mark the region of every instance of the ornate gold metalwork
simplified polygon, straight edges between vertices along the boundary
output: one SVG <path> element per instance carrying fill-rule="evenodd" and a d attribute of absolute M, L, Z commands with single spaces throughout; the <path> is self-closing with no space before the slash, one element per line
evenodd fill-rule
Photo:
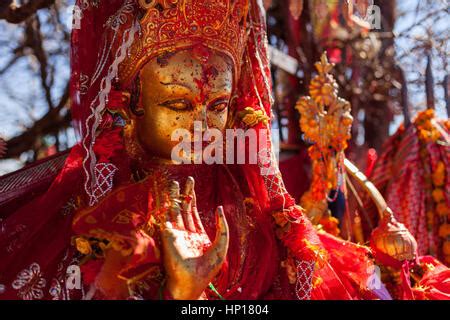
<path fill-rule="evenodd" d="M 315 64 L 318 75 L 313 78 L 309 87 L 310 91 L 310 96 L 300 98 L 296 106 L 301 115 L 300 126 L 307 139 L 315 143 L 316 148 L 323 152 L 331 146 L 335 152 L 340 152 L 346 149 L 347 145 L 347 141 L 352 137 L 350 131 L 353 121 L 350 103 L 345 100 L 338 97 L 338 86 L 336 81 L 330 73 L 334 66 L 333 64 L 329 63 L 325 53 L 321 56 L 321 61 Z"/>
<path fill-rule="evenodd" d="M 236 78 L 239 73 L 240 62 L 245 48 L 246 39 L 246 26 L 248 7 L 248 0 L 161 0 L 140 0 L 139 4 L 144 11 L 144 15 L 140 22 L 142 31 L 141 36 L 136 39 L 129 51 L 129 57 L 120 65 L 119 77 L 123 85 L 128 85 L 144 64 L 153 57 L 158 56 L 164 53 L 177 51 L 184 48 L 188 48 L 200 44 L 226 54 L 232 59 Z"/>
<path fill-rule="evenodd" d="M 400 261 L 414 259 L 417 251 L 417 243 L 415 239 L 406 227 L 395 219 L 391 209 L 387 205 L 385 200 L 378 190 L 357 167 L 345 158 L 344 165 L 345 163 L 346 172 L 352 176 L 370 196 L 376 206 L 380 216 L 380 222 L 377 228 L 373 230 L 371 238 L 372 238 L 371 244 L 373 248 Z"/>
<path fill-rule="evenodd" d="M 328 62 L 325 52 L 319 62 L 315 64 L 318 74 L 311 82 L 310 89 L 311 96 L 300 98 L 296 107 L 301 115 L 300 126 L 307 139 L 314 143 L 309 149 L 309 153 L 312 160 L 313 175 L 310 190 L 302 197 L 301 202 L 311 220 L 316 224 L 329 217 L 327 195 L 331 190 L 339 188 L 338 178 L 339 174 L 343 174 L 343 169 L 357 181 L 365 191 L 369 193 L 377 208 L 380 215 L 380 224 L 372 233 L 372 244 L 373 248 L 400 261 L 414 259 L 417 251 L 417 244 L 415 239 L 404 225 L 396 221 L 391 210 L 380 193 L 358 168 L 345 158 L 344 151 L 347 147 L 347 142 L 351 137 L 350 129 L 352 124 L 351 107 L 348 102 L 338 97 L 338 86 L 330 72 L 334 66 Z"/>
<path fill-rule="evenodd" d="M 350 131 L 353 119 L 350 113 L 351 109 L 350 103 L 338 97 L 338 86 L 334 78 L 330 73 L 334 65 L 329 63 L 325 53 L 321 56 L 321 61 L 315 64 L 318 74 L 312 80 L 309 88 L 311 96 L 301 97 L 295 106 L 301 115 L 300 126 L 305 135 L 305 138 L 313 143 L 309 150 L 309 154 L 312 160 L 313 175 L 310 189 L 302 198 L 301 203 L 313 223 L 319 223 L 324 214 L 328 214 L 327 197 L 331 190 L 337 190 L 342 179 L 338 177 L 342 172 L 344 155 L 344 151 L 347 147 L 347 142 L 351 136 Z"/>
<path fill-rule="evenodd" d="M 372 233 L 371 239 L 372 245 L 375 249 L 399 261 L 410 260 L 415 259 L 417 250 L 417 243 L 415 239 L 404 225 L 398 222 L 393 216 L 392 211 L 388 208 L 386 208 L 390 211 L 385 213 L 378 226 Z"/>

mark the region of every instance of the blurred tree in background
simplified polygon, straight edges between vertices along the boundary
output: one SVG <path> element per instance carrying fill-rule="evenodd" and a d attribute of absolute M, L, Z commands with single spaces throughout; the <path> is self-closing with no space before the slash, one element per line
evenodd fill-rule
<path fill-rule="evenodd" d="M 353 136 L 349 156 L 363 166 L 367 149 L 373 148 L 380 152 L 383 144 L 404 119 L 407 124 L 416 112 L 427 107 L 427 100 L 434 100 L 432 107 L 437 109 L 440 117 L 446 117 L 448 110 L 448 97 L 444 92 L 446 76 L 448 72 L 448 31 L 450 26 L 447 1 L 415 1 L 367 0 L 353 1 L 353 11 L 349 14 L 348 1 L 330 0 L 266 0 L 271 45 L 296 58 L 299 62 L 299 72 L 293 76 L 278 68 L 273 69 L 276 101 L 275 111 L 277 116 L 281 139 L 285 144 L 285 149 L 300 142 L 300 134 L 296 125 L 298 115 L 291 110 L 299 94 L 307 94 L 307 86 L 314 72 L 314 62 L 318 61 L 322 52 L 327 50 L 332 62 L 336 63 L 335 74 L 340 86 L 340 95 L 352 103 L 354 119 Z M 380 25 L 370 29 L 365 24 L 370 5 L 379 6 L 381 15 Z M 297 2 L 303 2 L 303 10 L 298 20 L 288 10 Z M 439 92 L 436 98 L 430 98 L 435 92 Z"/>
<path fill-rule="evenodd" d="M 262 0 L 268 11 L 269 43 L 276 49 L 298 60 L 297 71 L 292 74 L 274 64 L 272 68 L 273 74 L 275 103 L 274 108 L 275 122 L 280 138 L 282 150 L 297 150 L 302 143 L 298 125 L 298 116 L 294 108 L 297 98 L 308 93 L 307 85 L 314 74 L 314 65 L 323 51 L 327 50 L 331 60 L 337 64 L 335 74 L 340 86 L 341 96 L 352 102 L 355 121 L 350 156 L 363 166 L 367 148 L 381 149 L 383 143 L 404 118 L 407 124 L 416 111 L 429 107 L 437 108 L 439 116 L 446 117 L 448 110 L 448 34 L 449 24 L 447 0 L 409 0 L 405 1 L 377 0 Z M 12 167 L 8 161 L 0 161 L 0 174 L 17 168 L 24 164 L 70 148 L 77 140 L 70 126 L 70 117 L 68 83 L 70 75 L 69 59 L 70 33 L 74 0 L 1 0 L 0 5 L 0 108 L 2 114 L 0 124 L 0 153 L 6 159 L 20 159 Z M 381 9 L 380 28 L 369 30 L 366 19 L 367 9 L 372 3 Z M 350 15 L 349 5 L 353 5 Z"/>
<path fill-rule="evenodd" d="M 4 158 L 19 158 L 24 162 L 30 162 L 67 148 L 71 146 L 73 140 L 66 129 L 70 126 L 69 97 L 69 91 L 68 82 L 70 73 L 69 64 L 70 19 L 71 13 L 70 3 L 65 1 L 35 0 L 31 1 L 2 1 L 0 9 L 0 106 L 2 113 L 0 134 L 7 140 L 7 148 Z"/>

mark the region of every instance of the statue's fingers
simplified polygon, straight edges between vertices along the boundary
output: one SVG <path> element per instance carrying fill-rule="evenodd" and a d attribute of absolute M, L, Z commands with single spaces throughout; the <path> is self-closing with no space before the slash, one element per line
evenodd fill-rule
<path fill-rule="evenodd" d="M 197 207 L 197 202 L 195 188 L 195 180 L 194 182 L 194 186 L 193 186 L 191 195 L 192 197 L 192 207 L 195 208 Z"/>
<path fill-rule="evenodd" d="M 196 229 L 194 221 L 192 214 L 192 199 L 193 199 L 192 195 L 194 192 L 195 182 L 193 178 L 192 177 L 188 177 L 185 187 L 184 192 L 184 199 L 182 203 L 182 211 L 185 225 L 187 229 L 188 230 L 192 232 L 196 232 Z"/>
<path fill-rule="evenodd" d="M 208 252 L 209 260 L 212 265 L 216 265 L 218 266 L 222 264 L 225 259 L 228 250 L 229 242 L 229 230 L 225 215 L 222 206 L 219 206 L 216 211 L 216 222 L 217 220 L 216 235 L 214 241 Z"/>
<path fill-rule="evenodd" d="M 192 209 L 192 214 L 194 222 L 197 232 L 202 233 L 202 234 L 206 233 L 202 222 L 198 211 L 196 207 L 194 206 Z"/>
<path fill-rule="evenodd" d="M 183 230 L 185 229 L 185 226 L 182 215 L 182 211 L 179 205 L 178 205 L 171 208 L 171 214 L 173 223 L 178 229 Z"/>
<path fill-rule="evenodd" d="M 170 201 L 172 201 L 179 200 L 180 194 L 180 187 L 178 181 L 173 180 L 173 181 L 170 182 L 169 189 L 169 197 Z"/>
<path fill-rule="evenodd" d="M 195 189 L 195 180 L 194 182 L 194 186 L 193 186 L 191 195 L 192 197 L 191 208 L 192 206 L 192 214 L 196 230 L 200 233 L 206 233 L 201 219 L 197 208 L 196 194 Z"/>
<path fill-rule="evenodd" d="M 172 181 L 170 185 L 169 195 L 170 203 L 170 207 L 168 211 L 168 216 L 166 216 L 167 221 L 170 221 L 174 227 L 180 229 L 184 230 L 184 225 L 181 211 L 180 202 L 180 187 L 178 182 L 176 181 Z"/>
<path fill-rule="evenodd" d="M 186 181 L 184 192 L 185 195 L 192 195 L 194 191 L 195 185 L 195 181 L 193 177 L 189 176 Z"/>

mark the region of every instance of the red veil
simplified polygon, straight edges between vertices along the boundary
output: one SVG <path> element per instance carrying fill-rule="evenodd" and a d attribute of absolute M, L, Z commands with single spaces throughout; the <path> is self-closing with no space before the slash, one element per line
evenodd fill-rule
<path fill-rule="evenodd" d="M 77 0 L 72 37 L 71 76 L 72 112 L 75 127 L 81 138 L 80 143 L 73 148 L 63 168 L 45 193 L 9 216 L 3 223 L 0 235 L 0 281 L 1 286 L 0 298 L 47 299 L 90 298 L 89 287 L 79 286 L 74 279 L 67 287 L 66 272 L 69 265 L 78 265 L 80 257 L 72 245 L 74 208 L 82 201 L 93 207 L 117 187 L 127 182 L 130 176 L 130 169 L 127 155 L 125 151 L 121 125 L 107 110 L 117 110 L 126 107 L 121 99 L 118 71 L 120 63 L 130 54 L 128 50 L 136 37 L 140 36 L 138 0 L 112 0 L 107 2 Z M 286 190 L 272 149 L 270 125 L 262 122 L 253 127 L 261 133 L 259 137 L 265 138 L 258 151 L 258 163 L 230 166 L 229 170 L 241 186 L 245 186 L 247 194 L 255 203 L 251 218 L 257 221 L 268 238 L 276 233 L 286 252 L 283 263 L 286 272 L 294 281 L 295 292 L 298 299 L 343 299 L 374 298 L 373 294 L 366 287 L 374 269 L 369 259 L 367 250 L 323 234 L 319 236 Z M 247 39 L 238 81 L 235 87 L 235 96 L 230 107 L 236 114 L 249 107 L 270 117 L 272 104 L 271 86 L 264 13 L 261 0 L 241 1 L 248 4 L 247 27 Z M 242 298 L 263 298 L 248 288 L 243 288 Z M 255 283 L 259 283 L 259 272 L 246 274 Z M 279 268 L 279 261 L 265 261 L 274 269 Z M 258 252 L 265 249 L 263 243 L 253 251 Z M 176 0 L 163 0 L 176 4 Z M 236 128 L 243 125 L 236 121 Z"/>

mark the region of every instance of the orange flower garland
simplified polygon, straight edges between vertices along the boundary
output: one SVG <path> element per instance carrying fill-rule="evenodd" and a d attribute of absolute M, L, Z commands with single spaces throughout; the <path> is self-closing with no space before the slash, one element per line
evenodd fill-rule
<path fill-rule="evenodd" d="M 432 231 L 435 220 L 436 214 L 440 223 L 438 234 L 443 240 L 442 251 L 446 264 L 450 264 L 450 225 L 449 221 L 450 213 L 450 209 L 447 204 L 445 191 L 446 175 L 446 166 L 443 161 L 439 161 L 433 169 L 430 168 L 431 184 L 432 189 L 431 196 L 433 203 L 433 210 L 427 210 L 427 224 Z M 441 138 L 441 134 L 433 123 L 435 116 L 434 110 L 429 109 L 419 113 L 414 122 L 417 129 L 419 139 L 422 143 L 421 150 L 421 156 L 424 162 L 427 162 L 428 152 L 426 148 L 426 144 L 431 143 L 435 143 Z M 444 125 L 448 131 L 450 121 L 446 121 Z"/>
<path fill-rule="evenodd" d="M 314 143 L 308 150 L 309 155 L 312 160 L 312 179 L 310 189 L 301 199 L 301 204 L 306 210 L 308 216 L 313 223 L 319 224 L 328 232 L 334 235 L 338 235 L 340 231 L 337 227 L 338 221 L 331 216 L 328 211 L 328 196 L 331 190 L 338 190 L 342 182 L 344 151 L 348 146 L 347 142 L 351 137 L 351 127 L 353 122 L 350 103 L 338 97 L 338 84 L 330 73 L 334 65 L 328 62 L 325 52 L 320 61 L 314 64 L 319 74 L 312 79 L 309 88 L 310 96 L 301 97 L 298 101 L 296 107 L 301 116 L 300 127 L 304 134 L 306 139 Z"/>
<path fill-rule="evenodd" d="M 431 120 L 435 118 L 435 112 L 431 109 L 427 109 L 427 110 L 420 112 L 417 117 L 415 121 L 415 126 L 417 127 L 419 138 L 424 142 L 436 142 L 441 136 L 440 132 L 436 129 Z"/>

